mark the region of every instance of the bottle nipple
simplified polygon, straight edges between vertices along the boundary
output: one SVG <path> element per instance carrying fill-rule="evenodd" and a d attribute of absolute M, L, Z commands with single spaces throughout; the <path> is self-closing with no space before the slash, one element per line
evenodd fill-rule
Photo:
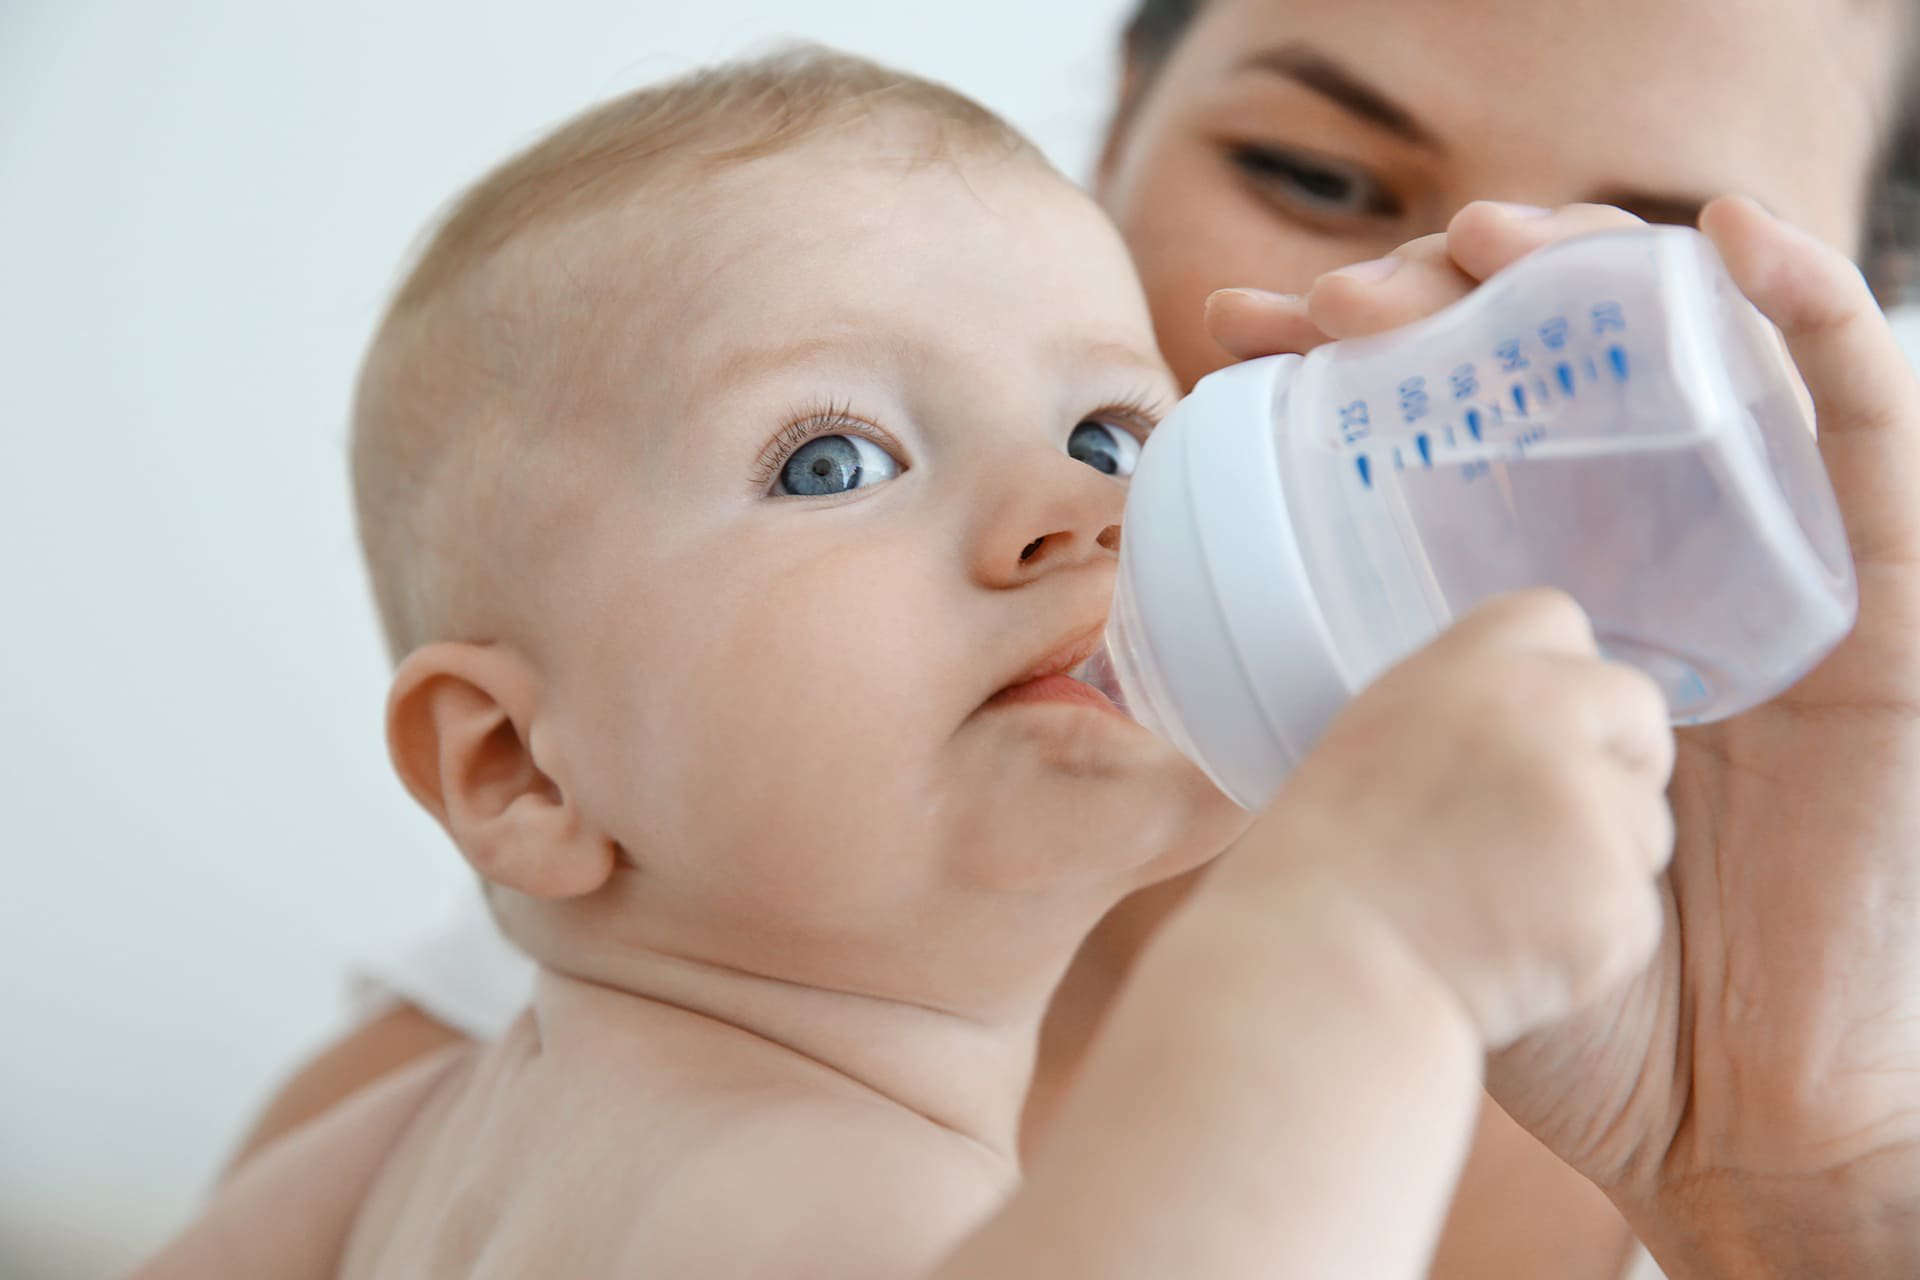
<path fill-rule="evenodd" d="M 1125 693 L 1111 658 L 1107 644 L 1103 644 L 1094 654 L 1069 674 L 1073 678 L 1087 684 L 1101 693 L 1123 714 L 1132 716 Z"/>

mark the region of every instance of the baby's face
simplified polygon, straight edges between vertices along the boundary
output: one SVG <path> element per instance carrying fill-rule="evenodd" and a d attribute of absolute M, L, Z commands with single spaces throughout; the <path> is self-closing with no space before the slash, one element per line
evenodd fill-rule
<path fill-rule="evenodd" d="M 747 967 L 775 958 L 793 980 L 872 983 L 876 959 L 913 955 L 914 971 L 879 976 L 919 991 L 929 974 L 978 972 L 945 956 L 1059 911 L 1059 893 L 1109 899 L 1218 850 L 1241 820 L 1192 766 L 1122 715 L 1033 675 L 1073 667 L 1097 642 L 1109 608 L 1126 476 L 1142 437 L 1175 395 L 1124 247 L 1100 213 L 1068 184 L 1024 160 L 910 164 L 871 157 L 885 143 L 869 133 L 746 164 L 676 211 L 672 251 L 648 242 L 659 213 L 612 213 L 592 224 L 569 269 L 596 296 L 592 367 L 610 369 L 589 403 L 610 444 L 578 459 L 568 480 L 575 519 L 537 635 L 548 691 L 534 743 L 581 811 L 627 852 L 622 919 L 651 945 Z"/>

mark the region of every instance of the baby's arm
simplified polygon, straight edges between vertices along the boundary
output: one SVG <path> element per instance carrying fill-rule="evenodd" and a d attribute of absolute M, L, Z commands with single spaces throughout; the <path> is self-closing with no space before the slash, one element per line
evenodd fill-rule
<path fill-rule="evenodd" d="M 435 1089 L 470 1050 L 458 1046 L 423 1059 L 370 1086 L 320 1118 L 287 1134 L 256 1156 L 222 1186 L 200 1216 L 160 1254 L 135 1273 L 135 1280 L 201 1280 L 215 1276 L 269 1276 L 279 1280 L 331 1280 L 337 1273 L 356 1214 L 370 1186 L 402 1133 Z"/>
<path fill-rule="evenodd" d="M 1433 979 L 1355 922 L 1269 912 L 1249 902 L 1245 911 L 1194 912 L 1175 924 L 1115 1013 L 1111 1029 L 1030 1177 L 1009 1200 L 1003 1165 L 969 1157 L 962 1139 L 884 1115 L 867 1122 L 839 1107 L 757 1119 L 741 1140 L 682 1173 L 634 1227 L 623 1276 L 698 1276 L 705 1280 L 1226 1280 L 1283 1276 L 1414 1278 L 1424 1273 L 1480 1101 L 1480 1042 Z M 1360 1193 L 1330 1220 L 1327 1186 Z"/>
<path fill-rule="evenodd" d="M 1144 953 L 1026 1180 L 996 1211 L 995 1182 L 922 1135 L 802 1113 L 782 1132 L 755 1125 L 752 1150 L 732 1153 L 689 1176 L 638 1235 L 632 1273 L 892 1280 L 1249 1280 L 1301 1275 L 1406 1280 L 1425 1275 L 1478 1112 L 1483 1051 L 1569 1012 L 1644 959 L 1657 936 L 1661 911 L 1654 886 L 1672 838 L 1662 791 L 1673 751 L 1660 695 L 1643 677 L 1598 660 L 1585 620 L 1565 598 L 1536 594 L 1494 604 L 1382 680 L 1350 708 L 1247 837 L 1225 857 Z"/>
<path fill-rule="evenodd" d="M 1363 916 L 1304 899 L 1291 908 L 1268 895 L 1203 892 L 1156 940 L 1115 1010 L 1083 1077 L 1007 1210 L 956 1254 L 940 1280 L 983 1280 L 990 1276 L 1061 1280 L 1146 1280 L 1168 1276 L 1231 1280 L 1287 1276 L 1410 1280 L 1425 1275 L 1472 1133 L 1481 1095 L 1482 1044 L 1456 1002 L 1403 946 Z"/>
<path fill-rule="evenodd" d="M 1661 696 L 1644 676 L 1599 660 L 1587 621 L 1565 597 L 1536 593 L 1494 602 L 1382 679 L 1346 711 L 1244 840 L 1225 856 L 1142 956 L 1020 1193 L 938 1273 L 945 1280 L 1009 1276 L 1086 1280 L 1174 1275 L 1219 1280 L 1274 1276 L 1424 1276 L 1477 1114 L 1483 1051 L 1568 1014 L 1644 963 L 1657 941 L 1662 911 L 1656 884 L 1673 839 L 1663 791 L 1674 751 Z"/>

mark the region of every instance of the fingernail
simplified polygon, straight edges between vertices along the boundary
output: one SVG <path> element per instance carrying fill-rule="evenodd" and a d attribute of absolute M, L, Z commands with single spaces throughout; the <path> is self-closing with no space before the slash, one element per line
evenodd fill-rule
<path fill-rule="evenodd" d="M 1531 219 L 1549 216 L 1555 211 L 1551 208 L 1533 205 L 1498 201 L 1488 201 L 1487 203 L 1507 216 L 1519 219 Z"/>
<path fill-rule="evenodd" d="M 1285 293 L 1250 287 L 1234 287 L 1216 290 L 1209 296 L 1209 300 L 1224 295 L 1233 295 L 1260 305 L 1271 306 L 1298 306 L 1303 300 L 1302 295 L 1295 293 Z"/>
<path fill-rule="evenodd" d="M 1391 276 L 1401 267 L 1401 258 L 1392 255 L 1349 265 L 1328 274 L 1363 283 L 1379 282 Z"/>

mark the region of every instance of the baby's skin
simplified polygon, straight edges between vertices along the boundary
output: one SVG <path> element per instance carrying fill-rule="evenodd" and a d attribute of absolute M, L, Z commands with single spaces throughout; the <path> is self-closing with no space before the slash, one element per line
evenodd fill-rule
<path fill-rule="evenodd" d="M 543 466 L 512 563 L 533 583 L 495 636 L 417 648 L 396 671 L 388 728 L 399 773 L 489 884 L 503 925 L 543 966 L 533 1006 L 501 1042 L 420 1064 L 291 1136 L 252 1164 L 147 1275 L 831 1277 L 836 1280 L 1423 1274 L 1475 1122 L 1486 1050 L 1569 1013 L 1645 962 L 1658 937 L 1672 745 L 1658 693 L 1639 675 L 1601 660 L 1578 608 L 1548 592 L 1506 598 L 1471 616 L 1356 700 L 1263 815 L 1242 815 L 1172 749 L 1064 678 L 1096 644 L 1113 587 L 1124 476 L 1138 441 L 1175 395 L 1123 245 L 1090 201 L 1028 158 L 954 156 L 929 163 L 883 122 L 868 121 L 716 175 L 668 214 L 620 205 L 521 236 L 439 307 L 433 326 L 488 323 L 517 346 L 491 393 L 566 416 L 571 443 Z M 1228 849 L 1147 951 L 1039 1149 L 1021 1158 L 1020 1123 L 1043 1011 L 1074 950 L 1106 910 L 1135 889 L 1200 866 Z"/>

